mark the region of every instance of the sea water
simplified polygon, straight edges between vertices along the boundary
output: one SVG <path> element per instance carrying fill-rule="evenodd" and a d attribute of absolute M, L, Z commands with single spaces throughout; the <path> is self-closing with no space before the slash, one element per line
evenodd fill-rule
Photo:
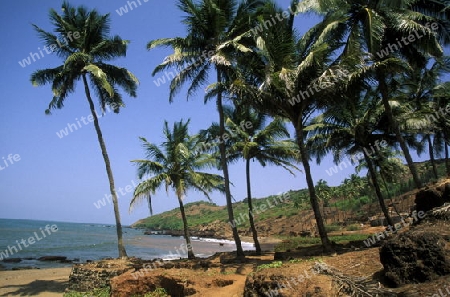
<path fill-rule="evenodd" d="M 27 220 L 0 219 L 0 259 L 21 258 L 20 263 L 6 263 L 0 260 L 0 264 L 8 269 L 15 267 L 36 267 L 41 268 L 71 266 L 70 262 L 65 264 L 53 262 L 47 262 L 36 260 L 40 257 L 47 256 L 62 256 L 77 263 L 83 263 L 89 260 L 96 260 L 118 257 L 116 225 Z M 144 259 L 153 259 L 157 258 L 168 259 L 183 258 L 187 257 L 184 238 L 165 235 L 144 235 L 142 230 L 125 227 L 123 229 L 123 239 L 128 255 Z M 233 241 L 202 238 L 191 238 L 192 245 L 196 256 L 201 257 L 206 257 L 221 251 L 235 251 L 235 245 Z M 242 243 L 244 250 L 254 250 L 253 243 Z"/>

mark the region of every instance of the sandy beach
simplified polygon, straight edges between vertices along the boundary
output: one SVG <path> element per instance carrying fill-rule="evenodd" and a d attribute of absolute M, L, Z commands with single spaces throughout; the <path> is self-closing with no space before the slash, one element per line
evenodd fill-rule
<path fill-rule="evenodd" d="M 62 296 L 67 286 L 71 268 L 32 269 L 30 270 L 0 271 L 0 296 L 46 296 L 50 297 L 55 296 Z"/>

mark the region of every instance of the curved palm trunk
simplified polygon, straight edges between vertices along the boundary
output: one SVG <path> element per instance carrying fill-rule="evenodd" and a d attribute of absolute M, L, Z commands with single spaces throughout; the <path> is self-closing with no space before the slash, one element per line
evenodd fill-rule
<path fill-rule="evenodd" d="M 191 243 L 190 239 L 190 235 L 189 233 L 187 220 L 183 203 L 181 197 L 178 197 L 179 205 L 182 218 L 183 222 L 184 235 L 187 247 L 188 253 L 188 259 L 195 259 L 195 257 Z"/>
<path fill-rule="evenodd" d="M 246 160 L 246 173 L 247 191 L 248 207 L 249 221 L 255 246 L 256 253 L 257 255 L 261 255 L 261 249 L 257 234 L 257 231 L 254 222 L 253 214 L 252 197 L 251 192 L 250 171 L 250 158 L 249 158 L 247 159 Z"/>
<path fill-rule="evenodd" d="M 126 258 L 127 254 L 123 243 L 122 230 L 120 215 L 118 204 L 117 193 L 116 195 L 114 180 L 109 158 L 103 138 L 101 130 L 99 124 L 97 115 L 95 111 L 95 107 L 91 97 L 85 73 L 82 77 L 85 89 L 86 96 L 89 103 L 90 110 L 94 120 L 94 124 L 101 150 L 103 158 L 105 163 L 107 174 L 109 180 L 110 192 L 111 192 L 114 211 L 116 224 L 116 228 L 118 240 L 118 249 L 120 258 Z"/>
<path fill-rule="evenodd" d="M 312 207 L 314 214 L 319 234 L 323 247 L 325 251 L 331 251 L 333 250 L 326 231 L 321 212 L 320 211 L 320 207 L 316 193 L 309 163 L 309 158 L 308 153 L 303 141 L 303 131 L 302 122 L 297 125 L 293 124 L 296 131 L 297 139 L 297 143 L 299 147 L 301 156 L 302 163 L 305 171 L 306 180 L 309 192 L 310 198 L 310 203 Z"/>
<path fill-rule="evenodd" d="M 432 165 L 433 173 L 436 179 L 438 179 L 438 174 L 435 160 L 434 153 L 433 145 L 432 142 L 431 137 L 428 133 L 427 138 L 428 146 L 430 158 L 430 161 Z"/>
<path fill-rule="evenodd" d="M 234 217 L 231 194 L 230 189 L 230 185 L 228 167 L 226 156 L 226 149 L 225 144 L 222 140 L 219 144 L 220 156 L 220 161 L 224 176 L 225 192 L 227 208 L 229 222 L 235 222 Z M 217 95 L 217 107 L 219 115 L 219 135 L 224 135 L 225 131 L 225 121 L 222 100 L 222 93 L 220 90 Z M 240 238 L 238 232 L 236 224 L 233 225 L 232 226 L 232 232 L 236 247 L 237 257 L 245 257 Z M 221 74 L 219 69 L 217 69 L 217 81 L 220 82 L 221 80 Z"/>
<path fill-rule="evenodd" d="M 393 116 L 392 109 L 389 103 L 389 99 L 388 90 L 385 80 L 384 75 L 380 72 L 378 72 L 378 78 L 381 95 L 383 104 L 389 123 L 393 129 L 396 136 L 396 138 L 399 143 L 413 178 L 416 188 L 421 188 L 422 184 L 418 174 L 417 169 L 413 161 L 410 153 L 406 143 L 402 135 L 399 127 Z"/>
<path fill-rule="evenodd" d="M 381 191 L 380 185 L 379 185 L 375 170 L 372 161 L 369 156 L 366 152 L 367 151 L 363 150 L 364 155 L 369 171 L 375 190 L 380 206 L 381 209 L 389 225 L 393 227 L 395 225 L 394 224 L 390 216 L 383 197 Z"/>

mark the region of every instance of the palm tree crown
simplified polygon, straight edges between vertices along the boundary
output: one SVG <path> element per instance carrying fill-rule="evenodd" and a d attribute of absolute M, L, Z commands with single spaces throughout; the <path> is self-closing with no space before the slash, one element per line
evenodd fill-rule
<path fill-rule="evenodd" d="M 54 27 L 54 33 L 48 32 L 35 25 L 34 27 L 48 48 L 55 50 L 57 56 L 63 59 L 63 64 L 55 68 L 37 70 L 31 76 L 32 85 L 39 86 L 47 84 L 52 84 L 53 97 L 45 113 L 50 114 L 52 109 L 59 109 L 64 106 L 64 102 L 70 93 L 75 92 L 76 82 L 82 79 L 92 118 L 106 167 L 113 204 L 115 216 L 118 241 L 119 257 L 128 257 L 123 243 L 119 209 L 112 171 L 109 158 L 104 141 L 91 95 L 90 87 L 93 88 L 99 100 L 101 111 L 105 110 L 106 106 L 111 107 L 116 114 L 124 104 L 121 96 L 116 87 L 120 87 L 130 96 L 135 98 L 138 81 L 136 77 L 126 69 L 102 62 L 111 60 L 115 58 L 125 56 L 128 42 L 123 40 L 118 36 L 109 37 L 110 25 L 109 14 L 101 15 L 95 10 L 88 11 L 85 7 L 81 6 L 75 8 L 64 2 L 62 6 L 63 14 L 59 15 L 55 10 L 50 9 L 50 19 Z M 66 42 L 61 45 L 59 38 L 70 34 L 79 38 L 65 38 Z M 54 45 L 59 43 L 59 47 Z"/>
<path fill-rule="evenodd" d="M 165 122 L 163 131 L 166 139 L 160 147 L 147 141 L 145 138 L 140 138 L 146 153 L 146 159 L 135 160 L 131 161 L 138 165 L 138 178 L 147 178 L 136 187 L 134 192 L 134 196 L 130 203 L 130 211 L 136 203 L 144 199 L 148 199 L 151 205 L 151 196 L 155 193 L 157 189 L 164 185 L 167 192 L 171 187 L 175 192 L 180 205 L 180 209 L 184 225 L 185 237 L 188 248 L 188 257 L 193 259 L 194 255 L 190 243 L 187 221 L 184 212 L 183 199 L 190 188 L 201 192 L 210 200 L 209 191 L 216 190 L 224 191 L 223 186 L 223 178 L 218 175 L 199 171 L 200 169 L 211 168 L 216 164 L 216 159 L 212 155 L 201 152 L 202 147 L 197 137 L 189 136 L 188 131 L 189 119 L 186 123 L 182 121 L 174 123 L 172 131 L 169 129 L 167 121 Z"/>

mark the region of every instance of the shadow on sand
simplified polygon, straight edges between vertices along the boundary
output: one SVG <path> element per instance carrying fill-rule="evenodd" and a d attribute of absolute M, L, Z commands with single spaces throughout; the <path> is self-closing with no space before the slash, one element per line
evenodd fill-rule
<path fill-rule="evenodd" d="M 10 291 L 7 296 L 34 296 L 45 292 L 58 293 L 63 294 L 68 285 L 68 281 L 42 280 L 37 280 L 27 284 L 19 285 L 9 285 L 1 287 L 11 290 Z"/>

